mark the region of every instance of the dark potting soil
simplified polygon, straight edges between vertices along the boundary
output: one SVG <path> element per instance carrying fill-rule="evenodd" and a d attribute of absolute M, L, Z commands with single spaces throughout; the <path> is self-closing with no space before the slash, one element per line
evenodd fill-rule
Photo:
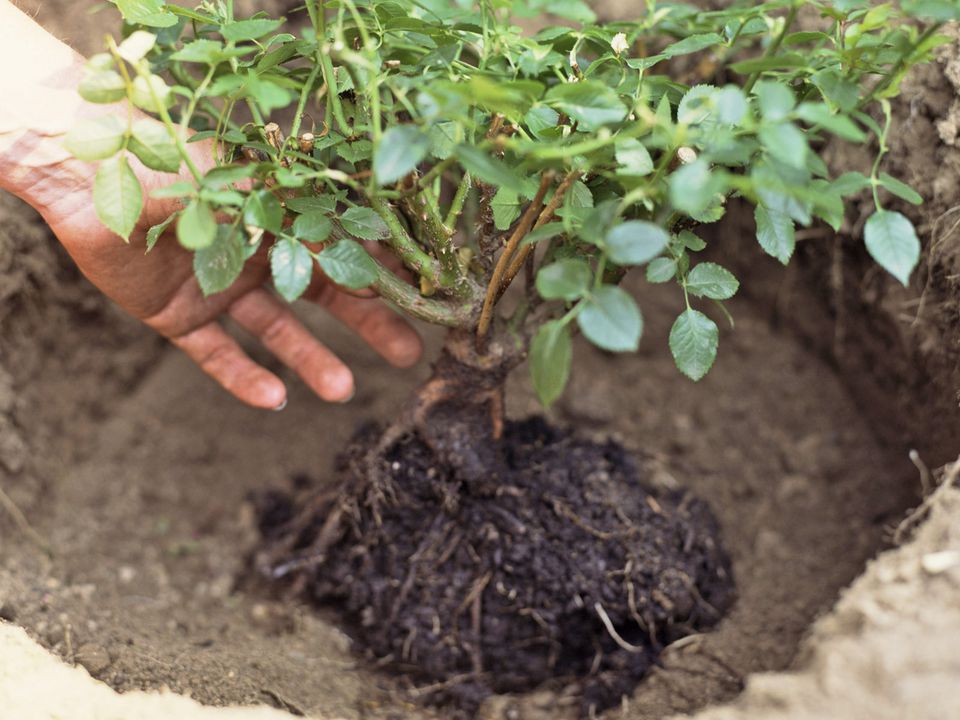
<path fill-rule="evenodd" d="M 458 716 L 471 716 L 488 695 L 527 691 L 550 680 L 578 688 L 584 714 L 617 704 L 642 678 L 666 644 L 714 625 L 733 602 L 734 589 L 729 560 L 719 540 L 717 523 L 705 503 L 682 491 L 663 491 L 647 486 L 636 463 L 617 442 L 596 443 L 535 418 L 507 424 L 500 448 L 506 463 L 495 483 L 466 483 L 439 465 L 433 452 L 414 434 L 405 435 L 370 466 L 370 452 L 381 436 L 374 427 L 361 432 L 337 463 L 342 482 L 337 495 L 272 496 L 260 505 L 268 568 L 313 602 L 338 609 L 352 633 L 355 649 L 412 678 L 417 698 L 458 708 Z"/>

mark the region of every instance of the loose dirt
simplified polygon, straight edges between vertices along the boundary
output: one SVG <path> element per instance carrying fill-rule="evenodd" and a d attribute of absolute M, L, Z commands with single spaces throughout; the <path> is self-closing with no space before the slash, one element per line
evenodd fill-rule
<path fill-rule="evenodd" d="M 296 473 L 322 479 L 359 422 L 394 417 L 424 373 L 391 371 L 329 321 L 307 312 L 318 332 L 356 368 L 361 390 L 349 406 L 326 407 L 293 381 L 292 404 L 281 413 L 266 414 L 239 407 L 180 356 L 119 315 L 76 275 L 32 213 L 5 197 L 0 200 L 0 449 L 0 486 L 56 552 L 49 561 L 7 516 L 0 513 L 0 618 L 16 623 L 69 663 L 78 662 L 119 690 L 169 687 L 209 704 L 260 703 L 340 718 L 421 718 L 429 714 L 413 706 L 398 681 L 354 657 L 348 637 L 328 615 L 235 589 L 234 580 L 257 536 L 250 493 L 285 486 Z M 666 351 L 666 334 L 683 298 L 646 287 L 636 289 L 648 325 L 640 356 L 610 356 L 578 344 L 573 384 L 552 418 L 600 438 L 611 436 L 659 463 L 657 485 L 681 482 L 713 507 L 732 558 L 740 599 L 716 630 L 670 648 L 624 707 L 606 716 L 637 720 L 686 711 L 737 696 L 748 673 L 789 668 L 811 623 L 860 572 L 920 489 L 904 450 L 909 443 L 925 443 L 934 461 L 943 461 L 957 429 L 956 243 L 951 224 L 944 223 L 919 326 L 914 324 L 921 295 L 898 295 L 844 243 L 808 241 L 796 269 L 785 276 L 738 247 L 750 234 L 728 224 L 719 260 L 754 267 L 753 278 L 765 277 L 769 288 L 732 304 L 737 330 L 723 332 L 719 365 L 701 385 L 693 385 L 679 377 Z M 950 169 L 958 151 L 940 122 L 956 115 L 951 94 L 933 89 L 952 62 L 947 57 L 900 107 L 901 118 L 929 131 L 891 160 L 925 171 L 939 194 L 925 229 L 960 201 Z M 846 635 L 851 643 L 837 662 L 888 658 L 898 674 L 855 675 L 878 695 L 910 669 L 898 660 L 927 657 L 903 650 L 920 634 L 896 636 L 882 646 L 866 645 L 854 629 L 884 625 L 871 600 L 880 587 L 872 578 L 843 626 L 817 625 L 815 638 Z M 884 607 L 908 608 L 929 595 L 940 608 L 951 602 L 953 575 L 911 571 L 882 578 Z M 42 19 L 91 50 L 103 21 L 80 13 L 90 3 L 46 3 Z M 562 718 L 563 697 L 554 692 L 538 692 L 488 703 L 485 717 Z M 510 383 L 510 416 L 523 417 L 538 411 L 521 371 Z M 942 549 L 946 523 L 960 513 L 953 503 L 927 546 Z M 811 282 L 839 261 L 843 284 Z M 945 678 L 957 677 L 944 647 L 934 660 Z M 867 356 L 855 354 L 860 337 L 882 338 Z M 790 688 L 752 703 L 787 703 Z M 916 625 L 936 639 L 931 610 Z"/>

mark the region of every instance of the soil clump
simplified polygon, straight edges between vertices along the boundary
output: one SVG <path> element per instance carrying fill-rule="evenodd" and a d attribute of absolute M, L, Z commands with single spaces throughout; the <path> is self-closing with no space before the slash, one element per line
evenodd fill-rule
<path fill-rule="evenodd" d="M 372 425 L 360 433 L 338 462 L 339 490 L 334 497 L 328 490 L 297 501 L 271 494 L 261 516 L 273 575 L 294 579 L 293 587 L 315 603 L 336 606 L 352 629 L 356 647 L 384 665 L 409 674 L 419 686 L 413 693 L 431 703 L 450 702 L 467 718 L 492 694 L 527 692 L 548 681 L 567 689 L 568 702 L 579 700 L 583 717 L 620 703 L 651 667 L 664 645 L 714 625 L 734 600 L 731 564 L 719 541 L 717 523 L 704 502 L 683 490 L 654 489 L 628 453 L 616 441 L 594 442 L 535 418 L 507 424 L 497 448 L 502 458 L 495 483 L 466 481 L 414 432 L 404 435 L 370 465 L 371 450 L 376 453 L 382 434 Z M 277 565 L 277 546 L 286 559 Z"/>

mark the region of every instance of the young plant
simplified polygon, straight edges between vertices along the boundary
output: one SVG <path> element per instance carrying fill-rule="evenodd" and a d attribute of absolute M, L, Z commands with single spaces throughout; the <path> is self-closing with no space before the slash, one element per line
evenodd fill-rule
<path fill-rule="evenodd" d="M 194 252 L 196 277 L 205 294 L 224 291 L 256 252 L 269 252 L 275 290 L 291 303 L 304 292 L 317 269 L 345 288 L 371 288 L 405 315 L 450 328 L 449 354 L 472 372 L 439 378 L 421 404 L 457 394 L 496 397 L 505 372 L 529 355 L 533 385 L 545 405 L 557 399 L 568 380 L 574 329 L 599 348 L 615 352 L 636 351 L 644 327 L 640 308 L 620 282 L 628 271 L 642 266 L 648 283 L 676 282 L 679 311 L 668 341 L 679 370 L 695 381 L 705 376 L 717 355 L 719 330 L 704 308 L 720 308 L 740 285 L 727 268 L 699 258 L 707 244 L 698 230 L 722 219 L 730 202 L 753 204 L 761 248 L 786 265 L 795 251 L 795 227 L 821 221 L 839 230 L 847 198 L 870 189 L 877 209 L 864 226 L 865 247 L 880 265 L 905 285 L 919 258 L 920 243 L 908 218 L 886 206 L 892 195 L 916 204 L 922 200 L 911 188 L 881 170 L 891 123 L 889 101 L 912 66 L 928 60 L 944 39 L 936 31 L 960 12 L 950 0 L 905 0 L 877 5 L 863 0 L 736 2 L 719 11 L 644 0 L 634 21 L 602 24 L 582 0 L 555 3 L 538 0 L 308 0 L 290 18 L 235 17 L 232 0 L 206 0 L 193 9 L 157 0 L 114 0 L 126 22 L 126 38 L 90 60 L 79 92 L 91 103 L 129 102 L 160 119 L 124 123 L 111 116 L 75 128 L 66 141 L 78 158 L 101 161 L 93 199 L 103 224 L 127 239 L 142 209 L 142 192 L 128 164 L 128 152 L 153 169 L 176 174 L 185 165 L 193 178 L 153 192 L 182 199 L 183 208 L 149 231 L 147 246 L 175 241 Z M 816 150 L 832 137 L 878 147 L 872 173 L 832 175 Z M 564 23 L 529 34 L 512 23 L 545 10 L 560 16 Z M 214 168 L 203 174 L 189 156 L 186 144 L 211 139 Z M 391 253 L 416 280 L 410 285 L 382 260 Z"/>

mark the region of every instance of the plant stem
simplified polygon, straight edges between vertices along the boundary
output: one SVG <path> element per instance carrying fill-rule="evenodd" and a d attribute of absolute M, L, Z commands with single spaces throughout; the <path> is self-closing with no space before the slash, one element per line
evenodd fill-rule
<path fill-rule="evenodd" d="M 294 141 L 298 138 L 301 125 L 307 102 L 312 91 L 315 82 L 320 71 L 320 65 L 314 65 L 302 89 L 294 118 L 292 124 L 290 134 Z M 280 162 L 284 158 L 286 146 L 285 144 L 280 153 Z"/>
<path fill-rule="evenodd" d="M 799 9 L 799 4 L 795 1 L 791 6 L 781 31 L 768 48 L 763 57 L 770 58 L 776 55 L 797 16 Z M 762 71 L 756 70 L 749 78 L 743 89 L 744 94 L 748 95 L 751 91 L 761 75 Z"/>
<path fill-rule="evenodd" d="M 449 228 L 455 228 L 464 207 L 467 196 L 472 185 L 470 174 L 465 172 L 452 202 L 444 223 Z"/>
<path fill-rule="evenodd" d="M 477 329 L 477 340 L 478 346 L 482 344 L 488 332 L 492 322 L 493 308 L 500 294 L 501 282 L 512 258 L 522 240 L 530 230 L 541 207 L 545 196 L 553 180 L 553 172 L 547 172 L 542 175 L 540 186 L 536 195 L 525 212 L 523 217 L 508 241 L 496 264 L 488 285 L 482 310 Z"/>
<path fill-rule="evenodd" d="M 452 328 L 468 328 L 472 325 L 474 316 L 474 303 L 470 301 L 434 299 L 423 297 L 417 289 L 403 281 L 377 262 L 378 278 L 371 286 L 381 297 L 394 304 L 407 315 L 426 322 Z"/>
<path fill-rule="evenodd" d="M 861 109 L 877 98 L 877 96 L 889 88 L 893 83 L 897 77 L 904 69 L 911 56 L 928 40 L 943 27 L 943 23 L 935 23 L 928 28 L 919 37 L 908 52 L 902 54 L 889 74 L 875 86 L 868 96 L 859 102 L 856 109 Z"/>
<path fill-rule="evenodd" d="M 431 256 L 422 250 L 410 236 L 400 222 L 396 215 L 382 195 L 369 198 L 371 208 L 382 218 L 387 225 L 390 232 L 390 236 L 387 242 L 404 265 L 419 276 L 425 278 L 435 286 L 439 285 L 439 274 L 436 262 Z"/>

